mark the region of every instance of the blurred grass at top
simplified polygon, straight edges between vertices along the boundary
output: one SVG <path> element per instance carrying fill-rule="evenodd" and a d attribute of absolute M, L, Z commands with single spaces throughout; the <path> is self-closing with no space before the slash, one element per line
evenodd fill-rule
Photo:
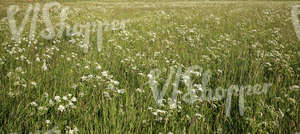
<path fill-rule="evenodd" d="M 77 2 L 84 1 L 101 2 L 166 2 L 183 1 L 199 1 L 197 2 L 206 1 L 250 1 L 248 2 L 255 1 L 300 1 L 298 0 L 56 0 L 55 1 L 60 2 Z M 3 2 L 46 2 L 53 1 L 55 0 L 5 0 L 1 0 L 0 3 Z"/>

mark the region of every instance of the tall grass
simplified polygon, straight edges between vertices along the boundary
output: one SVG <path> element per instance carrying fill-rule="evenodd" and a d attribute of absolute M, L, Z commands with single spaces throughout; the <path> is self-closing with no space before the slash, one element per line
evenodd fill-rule
<path fill-rule="evenodd" d="M 96 46 L 96 37 L 92 36 L 90 41 L 94 44 L 86 54 L 79 45 L 83 38 L 75 36 L 47 40 L 37 37 L 36 42 L 28 40 L 30 22 L 25 31 L 21 43 L 12 42 L 9 28 L 5 18 L 0 24 L 0 43 L 0 133 L 25 133 L 41 131 L 45 132 L 55 127 L 65 133 L 78 129 L 79 133 L 206 133 L 294 133 L 300 131 L 299 102 L 300 46 L 292 27 L 290 9 L 294 2 L 224 2 L 180 2 L 172 4 L 161 2 L 148 5 L 141 3 L 100 3 L 92 2 L 68 3 L 63 4 L 73 9 L 67 20 L 69 24 L 92 22 L 97 20 L 108 21 L 129 19 L 125 29 L 104 31 L 103 50 L 98 52 Z M 149 86 L 147 74 L 153 69 L 165 70 L 162 74 L 159 82 L 162 86 L 166 80 L 171 66 L 186 68 L 193 65 L 198 65 L 207 70 L 211 70 L 213 74 L 209 84 L 212 89 L 219 87 L 227 88 L 231 85 L 252 85 L 267 83 L 272 83 L 272 87 L 265 94 L 246 96 L 245 100 L 245 112 L 243 116 L 239 115 L 238 97 L 233 97 L 232 108 L 229 118 L 225 116 L 225 106 L 226 100 L 196 102 L 192 104 L 185 103 L 182 99 L 183 95 L 187 90 L 183 83 L 179 83 L 179 88 L 183 93 L 178 96 L 177 106 L 174 110 L 167 104 L 172 92 L 171 85 L 165 96 L 166 102 L 164 106 L 157 106 Z M 10 3 L 2 5 L 0 19 L 6 16 L 5 12 Z M 38 24 L 38 33 L 45 28 L 43 24 Z M 26 11 L 26 3 L 15 3 L 22 5 L 22 10 Z M 22 20 L 24 12 L 18 15 L 18 21 Z M 202 79 L 196 78 L 193 83 L 200 83 Z"/>

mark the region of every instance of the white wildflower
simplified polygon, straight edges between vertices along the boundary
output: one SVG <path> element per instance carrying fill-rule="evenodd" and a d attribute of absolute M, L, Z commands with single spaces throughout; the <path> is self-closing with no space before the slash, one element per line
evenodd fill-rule
<path fill-rule="evenodd" d="M 71 101 L 74 102 L 76 102 L 78 100 L 74 97 L 72 97 Z"/>
<path fill-rule="evenodd" d="M 123 94 L 124 93 L 124 89 L 121 89 L 117 90 L 118 93 Z"/>
<path fill-rule="evenodd" d="M 170 104 L 170 109 L 175 109 L 177 106 L 178 105 L 174 102 Z"/>
<path fill-rule="evenodd" d="M 31 83 L 35 88 L 37 85 L 37 83 L 33 81 Z"/>
<path fill-rule="evenodd" d="M 82 81 L 85 81 L 87 78 L 88 77 L 84 75 L 81 77 Z"/>
<path fill-rule="evenodd" d="M 59 96 L 55 96 L 55 98 L 54 98 L 57 102 L 61 102 L 61 97 Z"/>
<path fill-rule="evenodd" d="M 108 75 L 108 71 L 105 71 L 101 73 L 104 77 L 107 77 Z"/>
<path fill-rule="evenodd" d="M 35 107 L 39 105 L 35 102 L 31 102 L 30 105 Z"/>
<path fill-rule="evenodd" d="M 63 100 L 67 101 L 68 100 L 67 96 L 63 96 Z"/>
<path fill-rule="evenodd" d="M 142 89 L 138 88 L 135 90 L 140 93 L 143 93 L 144 91 Z"/>
<path fill-rule="evenodd" d="M 97 70 L 101 70 L 101 66 L 99 64 L 96 68 Z"/>
<path fill-rule="evenodd" d="M 38 56 L 36 59 L 37 62 L 40 62 L 40 58 Z"/>
<path fill-rule="evenodd" d="M 45 122 L 48 126 L 51 122 L 50 120 L 45 120 Z"/>
<path fill-rule="evenodd" d="M 39 106 L 38 109 L 40 111 L 47 111 L 49 109 L 47 107 L 43 106 Z"/>
<path fill-rule="evenodd" d="M 68 106 L 72 106 L 71 107 L 75 105 L 73 104 L 75 103 L 69 102 Z"/>
<path fill-rule="evenodd" d="M 200 117 L 201 119 L 202 115 L 198 113 L 197 113 L 195 115 L 196 117 Z"/>
<path fill-rule="evenodd" d="M 71 128 L 69 131 L 66 132 L 69 134 L 77 134 L 79 130 L 78 131 L 77 127 L 74 127 L 73 131 Z"/>
<path fill-rule="evenodd" d="M 65 106 L 61 105 L 59 105 L 58 109 L 61 113 L 62 112 L 65 110 Z"/>

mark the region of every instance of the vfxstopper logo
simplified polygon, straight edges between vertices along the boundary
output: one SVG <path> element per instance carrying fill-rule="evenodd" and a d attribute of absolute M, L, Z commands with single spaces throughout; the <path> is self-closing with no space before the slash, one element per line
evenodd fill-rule
<path fill-rule="evenodd" d="M 219 101 L 226 98 L 226 109 L 225 107 L 226 116 L 230 116 L 230 112 L 231 106 L 232 96 L 239 96 L 239 111 L 241 116 L 244 114 L 245 96 L 264 94 L 266 94 L 268 88 L 269 88 L 273 85 L 270 83 L 266 83 L 262 85 L 258 84 L 252 86 L 250 85 L 242 85 L 244 86 L 232 85 L 228 87 L 230 88 L 225 88 L 219 87 L 214 90 L 208 87 L 209 81 L 212 76 L 212 72 L 209 70 L 204 71 L 202 67 L 195 65 L 197 66 L 192 66 L 186 69 L 184 73 L 182 67 L 177 67 L 177 73 L 174 66 L 170 68 L 170 72 L 168 77 L 165 82 L 167 82 L 163 86 L 161 91 L 159 90 L 160 82 L 161 78 L 159 77 L 162 72 L 157 69 L 152 70 L 148 75 L 149 80 L 149 84 L 153 94 L 153 96 L 158 105 L 160 106 L 164 105 L 164 101 L 165 101 L 164 97 L 170 84 L 172 80 L 175 73 L 175 79 L 172 84 L 173 90 L 171 97 L 171 101 L 169 103 L 171 108 L 175 108 L 177 100 L 178 94 L 181 94 L 183 92 L 178 89 L 179 87 L 180 80 L 183 80 L 185 86 L 188 91 L 182 95 L 182 100 L 187 103 L 191 104 L 197 101 Z M 202 79 L 202 83 L 194 84 L 193 83 L 191 78 Z M 201 92 L 201 97 L 198 96 L 199 92 Z"/>
<path fill-rule="evenodd" d="M 101 20 L 97 20 L 93 22 L 89 22 L 85 24 L 79 24 L 75 23 L 72 28 L 72 26 L 66 23 L 67 18 L 70 13 L 70 7 L 66 6 L 62 6 L 59 2 L 47 2 L 41 9 L 41 5 L 37 2 L 35 5 L 29 4 L 24 17 L 19 26 L 17 26 L 17 22 L 16 18 L 17 14 L 21 12 L 19 5 L 12 5 L 8 7 L 7 12 L 7 18 L 9 26 L 12 36 L 12 40 L 13 40 L 19 43 L 21 42 L 22 33 L 24 32 L 25 27 L 28 22 L 31 15 L 32 14 L 31 24 L 30 25 L 29 40 L 34 40 L 37 38 L 43 38 L 49 40 L 56 38 L 62 38 L 64 33 L 68 36 L 83 36 L 84 38 L 83 44 L 84 52 L 88 52 L 89 46 L 91 45 L 90 40 L 91 36 L 96 34 L 97 38 L 96 39 L 98 51 L 100 52 L 102 48 L 103 36 L 103 29 L 107 31 L 108 27 L 114 30 L 125 29 L 125 23 L 129 20 L 121 20 L 123 21 L 114 20 L 110 23 L 106 21 L 102 22 Z M 51 12 L 58 12 L 60 11 L 59 15 L 58 15 L 60 19 L 58 23 L 54 24 L 51 20 L 53 16 L 51 16 Z M 36 34 L 37 26 L 37 22 L 41 22 L 46 26 L 38 35 Z M 41 16 L 39 19 L 40 10 L 41 12 Z"/>

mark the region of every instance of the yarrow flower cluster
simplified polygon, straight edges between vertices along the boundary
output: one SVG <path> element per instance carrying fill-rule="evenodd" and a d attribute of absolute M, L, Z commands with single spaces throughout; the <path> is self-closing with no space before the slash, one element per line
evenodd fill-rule
<path fill-rule="evenodd" d="M 68 94 L 64 96 L 54 96 L 54 98 L 49 98 L 48 95 L 49 97 L 48 93 L 45 93 L 44 96 L 44 100 L 47 102 L 40 102 L 40 106 L 37 102 L 34 101 L 29 104 L 33 107 L 37 107 L 37 110 L 40 111 L 48 111 L 49 108 L 53 108 L 57 111 L 61 113 L 65 112 L 66 111 L 71 111 L 72 109 L 76 109 L 77 99 L 74 95 L 70 94 Z"/>

